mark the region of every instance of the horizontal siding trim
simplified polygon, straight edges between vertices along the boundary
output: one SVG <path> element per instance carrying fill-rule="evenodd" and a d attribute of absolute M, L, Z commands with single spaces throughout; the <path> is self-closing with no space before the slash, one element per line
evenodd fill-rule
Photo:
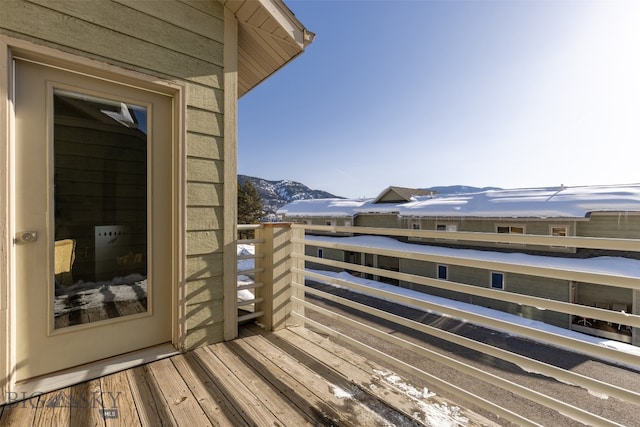
<path fill-rule="evenodd" d="M 223 164 L 221 160 L 215 160 L 195 158 L 187 158 L 186 163 L 186 178 L 189 183 L 199 182 L 202 183 L 218 183 L 222 182 Z"/>
<path fill-rule="evenodd" d="M 216 230 L 222 228 L 223 218 L 223 207 L 187 207 L 186 215 L 187 223 L 186 225 L 187 231 L 195 231 Z"/>
<path fill-rule="evenodd" d="M 187 183 L 187 207 L 211 207 L 222 206 L 223 196 L 223 184 L 218 183 L 214 184 L 206 183 Z"/>
<path fill-rule="evenodd" d="M 199 255 L 208 254 L 222 250 L 222 236 L 220 231 L 188 231 L 186 238 L 186 250 L 187 255 Z"/>
<path fill-rule="evenodd" d="M 222 259 L 222 252 L 206 254 L 192 256 L 188 256 L 186 260 L 186 277 L 187 281 L 199 280 L 222 276 L 223 272 Z"/>
<path fill-rule="evenodd" d="M 91 24 L 97 27 L 108 29 L 125 37 L 148 42 L 166 49 L 181 53 L 203 61 L 210 62 L 221 65 L 221 51 L 222 47 L 221 42 L 206 38 L 188 29 L 179 27 L 170 22 L 160 20 L 146 13 L 142 13 L 130 7 L 108 1 L 45 0 L 27 0 L 30 2 L 59 13 Z M 220 56 L 212 57 L 205 54 L 213 49 L 220 51 Z M 160 8 L 158 3 L 152 6 L 156 9 L 162 9 L 164 3 L 174 5 L 180 4 L 173 2 L 163 2 Z M 212 27 L 224 25 L 218 20 L 208 24 Z M 136 2 L 141 5 L 147 2 Z"/>
<path fill-rule="evenodd" d="M 197 134 L 189 131 L 186 136 L 186 152 L 187 156 L 200 158 L 222 160 L 221 155 L 223 151 L 223 139 L 220 137 L 216 137 L 208 135 Z"/>
<path fill-rule="evenodd" d="M 188 106 L 216 113 L 223 113 L 223 102 L 224 92 L 219 89 L 193 84 L 187 85 L 186 98 Z"/>
<path fill-rule="evenodd" d="M 219 300 L 207 301 L 205 303 L 191 304 L 187 306 L 187 330 L 189 331 L 193 329 L 210 325 L 224 321 L 223 320 L 222 299 L 217 299 Z"/>
<path fill-rule="evenodd" d="M 214 17 L 220 17 L 222 20 L 224 16 L 224 7 L 219 1 L 211 0 L 206 1 L 200 0 L 180 0 L 181 2 L 186 4 L 204 13 Z"/>
<path fill-rule="evenodd" d="M 220 300 L 223 298 L 222 279 L 221 277 L 214 277 L 201 280 L 189 281 L 186 286 L 186 297 L 189 305 L 193 304 L 204 303 L 215 300 Z"/>
<path fill-rule="evenodd" d="M 154 17 L 160 20 L 171 23 L 185 30 L 189 31 L 220 43 L 224 41 L 223 37 L 224 29 L 223 16 L 222 12 L 213 16 L 189 5 L 179 2 L 174 2 L 164 1 L 159 8 L 157 2 L 151 1 L 127 0 L 111 0 L 138 11 Z M 182 25 L 188 23 L 188 27 Z"/>
<path fill-rule="evenodd" d="M 207 345 L 218 343 L 224 340 L 223 333 L 223 323 L 221 322 L 200 328 L 192 329 L 188 331 L 185 341 L 185 349 L 190 350 Z"/>
<path fill-rule="evenodd" d="M 223 122 L 223 114 L 215 113 L 198 109 L 187 107 L 186 126 L 187 131 L 214 136 L 222 136 Z"/>

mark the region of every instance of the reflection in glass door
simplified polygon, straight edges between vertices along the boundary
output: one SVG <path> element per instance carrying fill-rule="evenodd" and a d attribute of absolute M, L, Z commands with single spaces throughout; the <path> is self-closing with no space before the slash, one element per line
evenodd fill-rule
<path fill-rule="evenodd" d="M 147 262 L 148 258 L 147 235 L 148 190 L 147 181 L 148 140 L 147 135 L 147 108 L 56 88 L 54 92 L 54 177 L 54 214 L 55 240 L 54 261 L 55 291 L 54 311 L 55 329 L 147 312 Z"/>

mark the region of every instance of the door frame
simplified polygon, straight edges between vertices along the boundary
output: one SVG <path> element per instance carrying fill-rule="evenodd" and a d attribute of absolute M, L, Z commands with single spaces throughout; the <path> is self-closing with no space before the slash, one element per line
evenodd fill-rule
<path fill-rule="evenodd" d="M 185 192 L 186 180 L 185 176 L 186 148 L 184 119 L 186 111 L 186 86 L 137 72 L 123 69 L 119 67 L 24 41 L 0 35 L 0 117 L 0 355 L 0 403 L 6 401 L 8 392 L 16 387 L 15 369 L 16 361 L 16 304 L 15 291 L 17 283 L 15 275 L 15 220 L 14 161 L 16 137 L 14 127 L 15 113 L 13 106 L 15 77 L 13 67 L 13 58 L 18 57 L 43 63 L 51 66 L 143 90 L 156 92 L 173 98 L 172 167 L 172 206 L 171 210 L 172 220 L 171 234 L 172 248 L 171 333 L 173 349 L 183 350 L 186 331 L 184 319 L 186 311 L 185 302 L 185 221 L 186 213 Z M 154 351 L 146 349 L 142 358 L 133 358 L 139 364 L 154 357 Z M 167 346 L 158 349 L 158 355 L 167 354 Z M 38 392 L 46 392 L 46 386 L 39 382 Z M 67 371 L 67 383 L 77 382 Z M 83 380 L 87 380 L 87 369 L 84 365 Z M 54 381 L 56 387 L 61 387 L 59 379 Z"/>

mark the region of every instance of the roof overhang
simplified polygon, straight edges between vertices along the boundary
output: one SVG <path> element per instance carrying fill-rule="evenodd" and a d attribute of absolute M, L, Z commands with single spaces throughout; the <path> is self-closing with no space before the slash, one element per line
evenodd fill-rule
<path fill-rule="evenodd" d="M 315 35 L 306 29 L 302 24 L 281 0 L 222 0 L 223 4 L 234 13 L 238 21 L 238 97 L 242 96 L 273 74 L 301 53 L 312 42 Z"/>

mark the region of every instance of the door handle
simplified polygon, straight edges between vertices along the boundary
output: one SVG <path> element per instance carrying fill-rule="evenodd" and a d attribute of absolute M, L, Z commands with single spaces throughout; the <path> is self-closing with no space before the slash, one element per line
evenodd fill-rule
<path fill-rule="evenodd" d="M 31 243 L 37 241 L 38 237 L 38 232 L 36 231 L 22 231 L 17 233 L 15 239 L 14 238 L 15 243 Z"/>

